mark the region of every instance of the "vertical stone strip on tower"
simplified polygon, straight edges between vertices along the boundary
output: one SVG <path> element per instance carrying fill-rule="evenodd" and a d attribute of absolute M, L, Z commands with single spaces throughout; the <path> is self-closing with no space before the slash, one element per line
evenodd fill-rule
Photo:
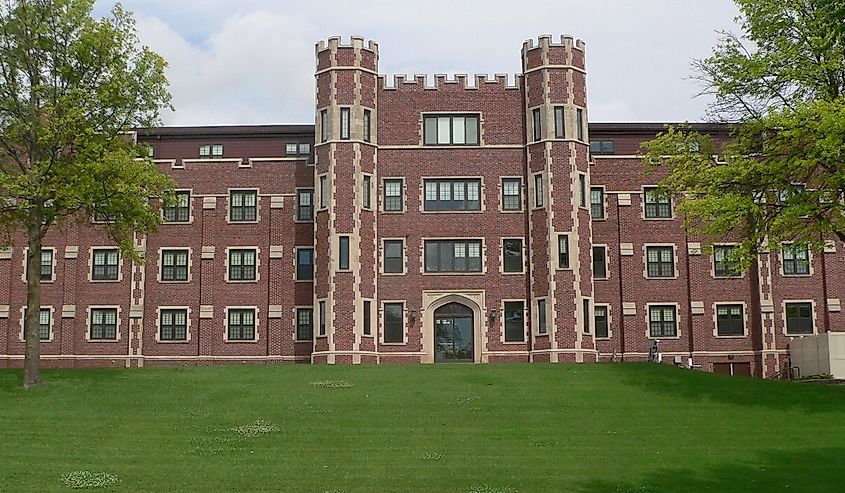
<path fill-rule="evenodd" d="M 587 132 L 586 83 L 584 42 L 561 36 L 559 43 L 552 42 L 551 36 L 540 36 L 538 46 L 531 40 L 524 42 L 522 52 L 526 123 L 526 142 L 531 273 L 532 361 L 596 361 L 592 325 L 593 289 L 591 265 L 591 229 L 589 183 L 589 140 Z M 545 301 L 545 334 L 539 326 L 539 310 Z"/>
<path fill-rule="evenodd" d="M 315 346 L 311 361 L 327 363 L 363 363 L 377 361 L 375 342 L 376 298 L 376 209 L 377 113 L 376 85 L 378 65 L 378 45 L 371 41 L 365 45 L 363 38 L 352 37 L 350 45 L 342 45 L 338 37 L 317 44 L 315 152 L 315 189 L 317 209 L 315 229 L 315 278 L 314 286 Z M 369 334 L 365 334 L 364 302 L 369 306 Z M 325 308 L 325 321 L 321 320 L 321 302 Z"/>

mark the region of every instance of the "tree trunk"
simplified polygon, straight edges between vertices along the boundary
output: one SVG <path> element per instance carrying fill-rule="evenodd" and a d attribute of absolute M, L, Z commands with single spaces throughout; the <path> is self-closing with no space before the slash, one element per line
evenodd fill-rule
<path fill-rule="evenodd" d="M 26 263 L 27 289 L 27 308 L 24 328 L 25 334 L 25 353 L 23 387 L 30 388 L 41 383 L 39 325 L 40 327 L 41 273 L 41 256 L 42 240 L 41 227 L 43 212 L 41 207 L 37 206 L 32 210 L 32 219 L 27 231 L 28 239 L 28 257 Z"/>

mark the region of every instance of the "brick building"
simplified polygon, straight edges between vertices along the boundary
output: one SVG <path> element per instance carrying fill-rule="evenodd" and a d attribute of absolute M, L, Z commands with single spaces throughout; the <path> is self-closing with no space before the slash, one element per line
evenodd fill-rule
<path fill-rule="evenodd" d="M 42 254 L 42 356 L 46 366 L 130 366 L 229 362 L 380 363 L 576 361 L 643 360 L 654 339 L 659 339 L 663 359 L 712 371 L 772 377 L 787 365 L 790 338 L 843 327 L 839 301 L 845 295 L 843 245 L 834 242 L 821 254 L 796 249 L 763 255 L 749 272 L 737 272 L 725 255 L 731 245 L 717 245 L 711 253 L 687 235 L 670 199 L 651 189 L 660 177 L 643 173 L 636 151 L 664 127 L 660 124 L 588 124 L 584 43 L 545 36 L 522 45 L 522 73 L 516 76 L 388 77 L 378 75 L 378 45 L 354 37 L 348 45 L 333 37 L 316 45 L 316 125 L 168 128 L 137 131 L 138 142 L 149 147 L 157 164 L 179 183 L 180 205 L 162 210 L 165 221 L 157 234 L 135 240 L 149 262 L 136 266 L 121 257 L 98 224 L 70 224 L 46 237 Z M 0 251 L 0 368 L 23 364 L 24 248 Z M 721 141 L 729 137 L 726 125 L 698 125 Z"/>

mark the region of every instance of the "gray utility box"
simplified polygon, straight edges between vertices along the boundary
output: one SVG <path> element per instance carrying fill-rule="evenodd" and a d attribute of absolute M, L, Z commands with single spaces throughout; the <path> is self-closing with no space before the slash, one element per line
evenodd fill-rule
<path fill-rule="evenodd" d="M 845 379 L 845 332 L 828 332 L 816 335 L 792 338 L 790 342 L 790 349 L 791 365 L 798 368 L 800 372 L 798 376 L 805 377 L 824 374 L 828 374 L 838 379 Z"/>

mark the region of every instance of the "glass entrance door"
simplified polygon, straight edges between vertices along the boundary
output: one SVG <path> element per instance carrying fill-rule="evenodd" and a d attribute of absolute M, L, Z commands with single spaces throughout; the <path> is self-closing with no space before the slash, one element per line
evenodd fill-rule
<path fill-rule="evenodd" d="M 435 311 L 435 362 L 474 362 L 473 314 L 472 310 L 464 305 L 456 303 L 451 303 L 440 308 Z"/>

